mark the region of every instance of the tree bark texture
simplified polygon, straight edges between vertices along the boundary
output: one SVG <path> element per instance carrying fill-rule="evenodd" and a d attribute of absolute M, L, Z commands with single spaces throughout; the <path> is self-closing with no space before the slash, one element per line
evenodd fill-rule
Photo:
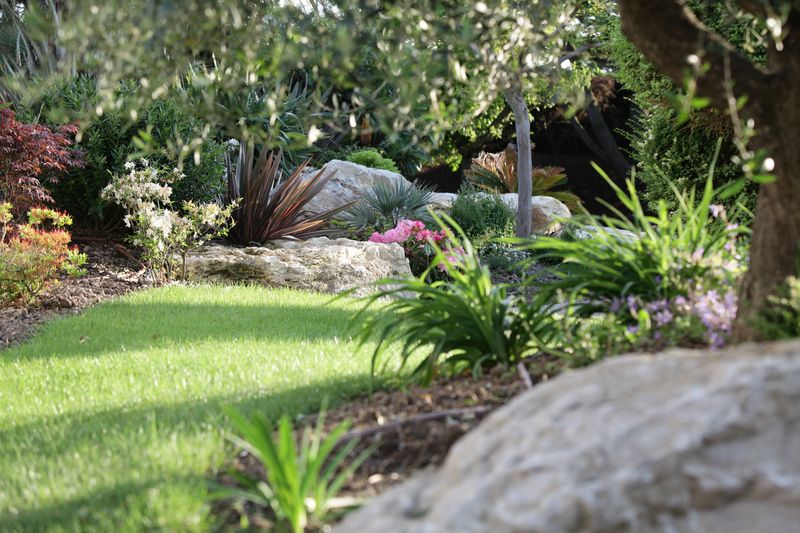
<path fill-rule="evenodd" d="M 788 32 L 780 52 L 773 43 L 768 53 L 769 59 L 766 69 L 762 69 L 741 55 L 719 36 L 704 26 L 686 6 L 684 0 L 618 0 L 623 32 L 657 68 L 681 85 L 689 66 L 686 58 L 696 54 L 710 69 L 698 79 L 698 94 L 711 99 L 713 106 L 728 111 L 729 105 L 727 88 L 731 85 L 736 97 L 747 96 L 748 100 L 741 117 L 755 120 L 756 134 L 751 147 L 766 149 L 775 164 L 773 173 L 777 178 L 775 182 L 760 187 L 752 236 L 749 267 L 739 291 L 739 308 L 734 334 L 738 341 L 758 339 L 752 320 L 787 276 L 796 275 L 800 250 L 800 122 L 800 14 L 794 6 L 787 21 Z M 740 8 L 758 13 L 760 2 L 739 0 Z"/>

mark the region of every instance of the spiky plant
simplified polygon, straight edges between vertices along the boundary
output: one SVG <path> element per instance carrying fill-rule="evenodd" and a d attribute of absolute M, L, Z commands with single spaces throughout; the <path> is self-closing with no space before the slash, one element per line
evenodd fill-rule
<path fill-rule="evenodd" d="M 464 173 L 468 182 L 478 189 L 493 193 L 512 193 L 517 191 L 517 164 L 516 149 L 510 145 L 503 152 L 491 153 L 481 152 L 477 158 L 472 159 L 471 168 Z"/>
<path fill-rule="evenodd" d="M 364 228 L 370 226 L 377 226 L 381 229 L 395 227 L 402 219 L 413 220 L 418 220 L 428 223 L 433 222 L 427 210 L 433 193 L 431 189 L 415 185 L 401 180 L 395 181 L 378 181 L 366 192 L 361 200 L 343 214 L 342 218 L 348 225 L 358 228 Z"/>
<path fill-rule="evenodd" d="M 327 222 L 337 213 L 344 209 L 349 208 L 350 204 L 318 214 L 305 216 L 305 207 L 324 187 L 334 174 L 323 175 L 321 171 L 309 177 L 303 176 L 307 161 L 299 166 L 286 178 L 281 170 L 282 152 L 275 153 L 263 149 L 256 159 L 253 144 L 242 142 L 237 165 L 228 164 L 226 204 L 240 202 L 233 212 L 234 226 L 229 235 L 230 239 L 239 244 L 265 243 L 271 240 L 288 237 L 307 238 L 324 234 Z"/>
<path fill-rule="evenodd" d="M 299 533 L 305 531 L 311 517 L 320 525 L 332 510 L 343 506 L 336 502 L 336 497 L 345 483 L 367 458 L 374 448 L 370 447 L 353 459 L 348 460 L 359 439 L 346 439 L 345 435 L 350 426 L 349 420 L 334 427 L 327 436 L 323 436 L 325 417 L 325 404 L 317 417 L 317 423 L 314 429 L 306 427 L 298 444 L 288 415 L 282 416 L 276 425 L 262 415 L 249 419 L 233 408 L 226 408 L 227 413 L 240 436 L 231 439 L 250 453 L 263 465 L 266 471 L 266 479 L 254 479 L 244 474 L 235 473 L 234 477 L 243 485 L 241 489 L 224 488 L 211 495 L 213 499 L 233 497 L 269 507 L 279 520 L 287 522 L 292 532 Z"/>
<path fill-rule="evenodd" d="M 432 215 L 446 233 L 449 249 L 443 249 L 435 242 L 430 243 L 435 255 L 428 269 L 416 277 L 380 280 L 374 284 L 376 291 L 362 298 L 363 308 L 352 318 L 351 327 L 360 346 L 375 343 L 371 365 L 373 376 L 388 362 L 386 357 L 391 346 L 397 346 L 402 367 L 409 363 L 415 365 L 411 377 L 428 385 L 442 367 L 456 371 L 469 368 L 476 374 L 483 369 L 498 365 L 510 366 L 529 356 L 548 349 L 557 332 L 551 312 L 535 298 L 529 302 L 522 298 L 509 294 L 507 285 L 493 283 L 488 268 L 482 265 L 469 240 L 453 219 L 443 214 L 442 218 Z M 447 279 L 428 282 L 430 272 L 444 269 L 448 274 Z"/>
<path fill-rule="evenodd" d="M 471 167 L 465 174 L 469 183 L 478 189 L 486 192 L 503 194 L 517 192 L 517 159 L 516 150 L 510 146 L 502 152 L 496 153 L 488 153 L 482 152 L 478 157 L 473 159 Z M 564 168 L 555 166 L 535 167 L 532 172 L 533 189 L 532 196 L 550 196 L 566 204 L 572 212 L 583 211 L 581 200 L 574 194 L 564 191 L 554 191 L 554 189 L 564 186 L 567 181 L 567 176 Z"/>

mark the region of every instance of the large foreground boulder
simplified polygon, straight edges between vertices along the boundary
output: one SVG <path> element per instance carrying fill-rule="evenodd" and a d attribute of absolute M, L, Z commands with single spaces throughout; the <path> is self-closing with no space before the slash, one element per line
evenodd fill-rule
<path fill-rule="evenodd" d="M 411 272 L 402 248 L 396 244 L 387 244 L 320 237 L 302 241 L 273 241 L 262 247 L 239 247 L 212 245 L 190 252 L 187 261 L 187 276 L 189 280 L 222 283 L 255 283 L 267 286 L 287 287 L 331 293 L 340 293 L 353 288 L 357 289 L 356 294 L 363 294 L 369 291 L 369 285 L 382 278 L 410 276 Z"/>
<path fill-rule="evenodd" d="M 349 517 L 335 530 L 342 533 L 394 532 L 434 533 L 445 532 L 690 532 L 735 533 L 800 531 L 800 341 L 745 346 L 721 352 L 672 351 L 659 356 L 642 355 L 619 357 L 538 385 L 497 411 L 454 446 L 442 467 L 392 489 Z"/>

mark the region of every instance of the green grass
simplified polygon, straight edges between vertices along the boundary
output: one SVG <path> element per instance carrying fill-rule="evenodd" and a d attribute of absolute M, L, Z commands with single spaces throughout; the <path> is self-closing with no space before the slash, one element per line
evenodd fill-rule
<path fill-rule="evenodd" d="M 301 292 L 247 287 L 196 287 L 174 286 L 140 292 L 93 308 L 81 315 L 50 322 L 28 343 L 0 353 L 0 531 L 177 531 L 206 530 L 212 525 L 205 498 L 208 472 L 220 466 L 230 449 L 224 438 L 227 424 L 220 407 L 229 404 L 247 412 L 257 408 L 272 417 L 315 411 L 326 394 L 334 401 L 369 389 L 369 347 L 357 351 L 353 342 L 343 338 L 345 326 L 356 307 L 352 301 L 340 300 L 326 306 L 329 296 Z"/>

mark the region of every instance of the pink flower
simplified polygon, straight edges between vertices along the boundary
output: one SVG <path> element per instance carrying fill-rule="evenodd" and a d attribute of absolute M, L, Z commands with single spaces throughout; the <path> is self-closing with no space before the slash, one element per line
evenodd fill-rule
<path fill-rule="evenodd" d="M 403 243 L 414 235 L 420 241 L 427 241 L 429 235 L 436 241 L 441 239 L 434 236 L 435 232 L 425 229 L 424 223 L 420 221 L 406 220 L 401 220 L 396 227 L 387 231 L 383 234 L 375 232 L 370 236 L 369 241 L 383 243 Z"/>
<path fill-rule="evenodd" d="M 438 265 L 438 269 L 442 271 L 447 271 L 450 267 L 457 266 L 462 260 L 466 253 L 461 247 L 450 248 L 442 251 L 445 253 L 445 260 Z"/>
<path fill-rule="evenodd" d="M 369 242 L 383 243 L 387 243 L 388 242 L 385 237 L 381 233 L 377 232 L 375 232 L 368 238 Z"/>

